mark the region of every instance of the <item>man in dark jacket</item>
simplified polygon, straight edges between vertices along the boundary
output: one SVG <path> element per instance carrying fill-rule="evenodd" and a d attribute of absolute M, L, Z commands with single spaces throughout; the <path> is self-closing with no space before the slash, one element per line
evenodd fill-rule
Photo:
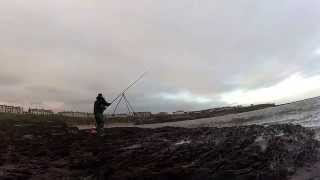
<path fill-rule="evenodd" d="M 96 123 L 96 127 L 98 135 L 103 135 L 104 122 L 104 118 L 103 113 L 106 109 L 106 107 L 110 106 L 112 104 L 107 102 L 101 93 L 99 93 L 94 104 L 94 112 Z"/>

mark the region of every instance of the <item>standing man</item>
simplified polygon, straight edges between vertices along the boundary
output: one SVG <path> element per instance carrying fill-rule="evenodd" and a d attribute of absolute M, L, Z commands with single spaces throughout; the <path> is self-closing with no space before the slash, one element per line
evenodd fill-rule
<path fill-rule="evenodd" d="M 112 104 L 107 102 L 101 93 L 99 93 L 94 104 L 94 112 L 96 123 L 96 127 L 98 135 L 103 136 L 104 132 L 104 119 L 103 112 L 107 109 L 105 108 L 109 106 Z"/>

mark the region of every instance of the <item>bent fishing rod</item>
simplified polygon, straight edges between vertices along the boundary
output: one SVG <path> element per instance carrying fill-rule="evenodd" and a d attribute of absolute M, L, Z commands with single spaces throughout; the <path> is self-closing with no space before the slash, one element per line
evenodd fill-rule
<path fill-rule="evenodd" d="M 111 101 L 111 105 L 112 104 L 118 99 L 127 91 L 132 87 L 139 81 L 148 73 L 146 72 L 144 72 L 144 73 L 140 75 L 138 79 L 137 79 L 133 82 L 126 88 L 115 98 Z"/>

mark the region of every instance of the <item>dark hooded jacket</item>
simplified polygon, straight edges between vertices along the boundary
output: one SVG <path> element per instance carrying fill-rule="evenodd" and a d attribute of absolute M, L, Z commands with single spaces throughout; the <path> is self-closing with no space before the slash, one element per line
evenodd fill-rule
<path fill-rule="evenodd" d="M 102 95 L 98 95 L 94 104 L 94 114 L 102 113 L 107 109 L 105 108 L 111 105 L 111 104 L 106 101 Z"/>

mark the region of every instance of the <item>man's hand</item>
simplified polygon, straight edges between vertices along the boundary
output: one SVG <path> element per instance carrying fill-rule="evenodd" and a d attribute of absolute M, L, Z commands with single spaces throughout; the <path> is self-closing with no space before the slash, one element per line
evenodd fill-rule
<path fill-rule="evenodd" d="M 111 105 L 111 103 L 106 103 L 106 105 L 107 107 Z"/>

